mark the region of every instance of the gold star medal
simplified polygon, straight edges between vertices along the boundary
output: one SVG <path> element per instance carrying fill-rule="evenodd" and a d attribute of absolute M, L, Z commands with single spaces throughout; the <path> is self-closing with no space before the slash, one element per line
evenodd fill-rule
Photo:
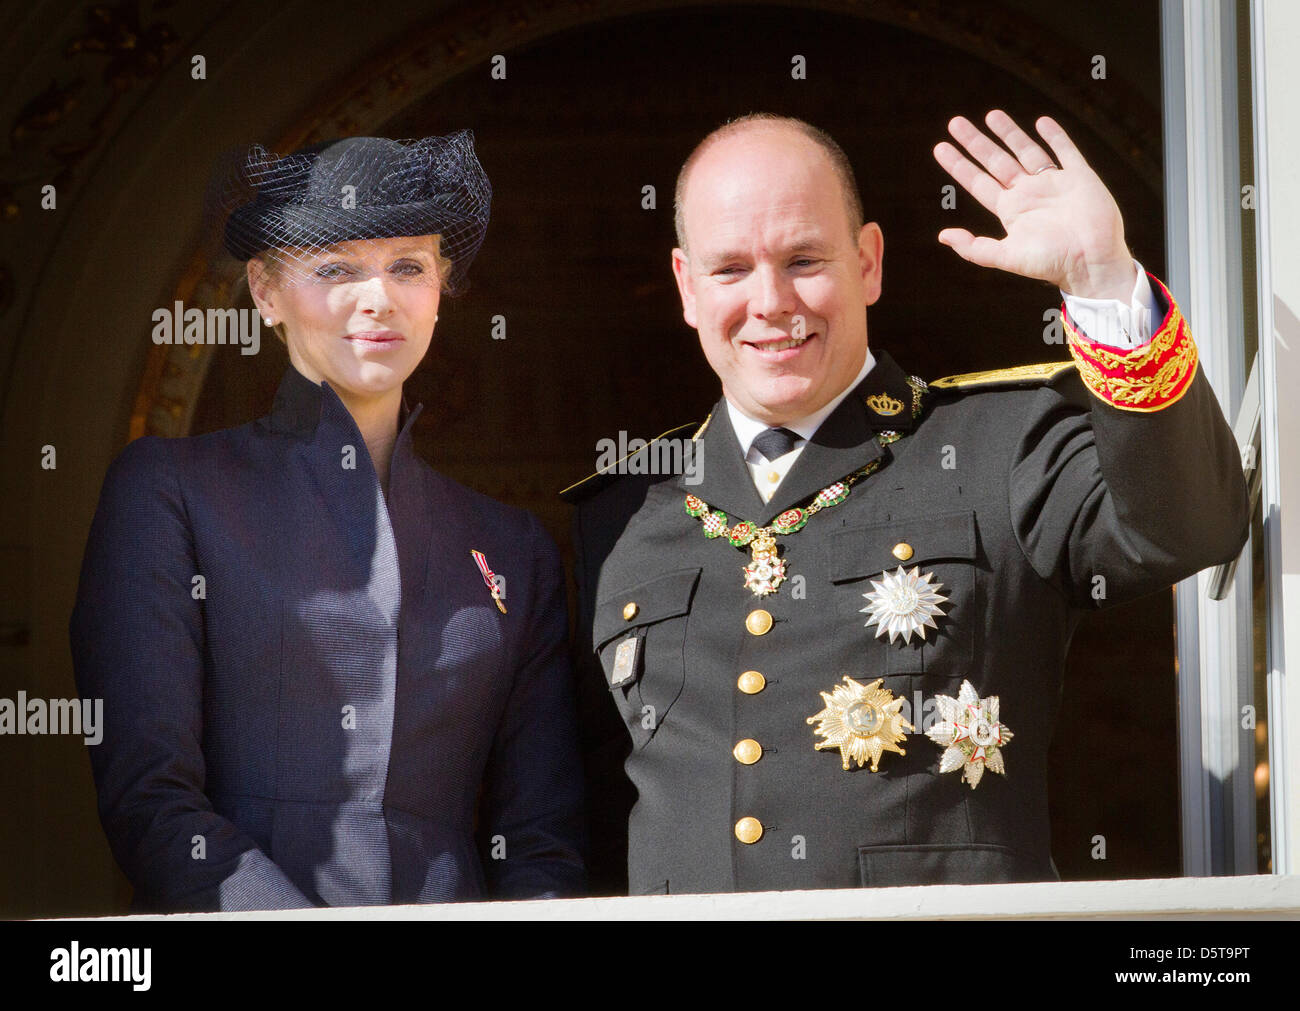
<path fill-rule="evenodd" d="M 906 752 L 898 745 L 906 736 L 903 730 L 914 731 L 915 727 L 902 717 L 899 711 L 905 699 L 894 698 L 890 690 L 881 688 L 882 677 L 865 686 L 845 675 L 843 685 L 837 685 L 831 693 L 820 692 L 826 708 L 805 721 L 809 724 L 818 723 L 813 732 L 825 738 L 814 746 L 819 750 L 840 749 L 843 770 L 848 770 L 851 758 L 861 767 L 870 759 L 872 772 L 876 772 L 883 751 L 892 751 L 902 755 Z"/>
<path fill-rule="evenodd" d="M 940 774 L 963 769 L 963 778 L 973 790 L 980 783 L 985 768 L 1002 775 L 1006 775 L 1001 749 L 1013 736 L 1011 731 L 999 721 L 999 697 L 994 695 L 981 700 L 969 681 L 963 681 L 957 699 L 939 694 L 935 698 L 940 720 L 925 732 L 933 741 L 946 749 L 940 760 Z"/>

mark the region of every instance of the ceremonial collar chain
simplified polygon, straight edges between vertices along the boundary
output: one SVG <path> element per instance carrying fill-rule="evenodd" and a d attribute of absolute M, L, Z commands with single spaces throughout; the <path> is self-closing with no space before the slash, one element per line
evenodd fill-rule
<path fill-rule="evenodd" d="M 760 527 L 747 519 L 730 526 L 726 512 L 713 508 L 694 494 L 686 494 L 685 509 L 689 516 L 701 519 L 705 538 L 725 537 L 728 543 L 737 548 L 751 547 L 751 562 L 743 568 L 745 587 L 759 597 L 775 593 L 786 577 L 786 561 L 779 557 L 775 537 L 792 534 L 802 529 L 813 516 L 824 509 L 838 505 L 848 498 L 853 484 L 876 471 L 881 461 L 879 457 L 851 474 L 834 482 L 818 492 L 807 506 L 792 508 L 781 513 L 768 525 Z M 926 383 L 915 377 L 906 377 L 912 392 L 912 418 L 919 416 Z M 897 431 L 882 431 L 873 439 L 881 448 L 900 439 L 903 434 Z"/>

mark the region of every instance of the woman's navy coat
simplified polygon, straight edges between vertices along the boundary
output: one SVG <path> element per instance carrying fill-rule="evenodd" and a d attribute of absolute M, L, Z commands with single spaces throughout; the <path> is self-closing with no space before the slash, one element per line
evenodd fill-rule
<path fill-rule="evenodd" d="M 104 699 L 104 740 L 90 749 L 102 820 L 114 853 L 136 888 L 137 909 L 240 909 L 377 904 L 574 894 L 581 890 L 581 792 L 565 646 L 566 620 L 563 572 L 556 550 L 534 517 L 468 490 L 432 470 L 412 452 L 412 411 L 395 441 L 387 502 L 354 421 L 334 391 L 287 369 L 269 416 L 237 428 L 184 439 L 143 438 L 129 444 L 108 472 L 88 543 L 70 632 L 81 697 Z M 504 582 L 506 614 L 500 613 L 471 554 L 476 549 Z"/>

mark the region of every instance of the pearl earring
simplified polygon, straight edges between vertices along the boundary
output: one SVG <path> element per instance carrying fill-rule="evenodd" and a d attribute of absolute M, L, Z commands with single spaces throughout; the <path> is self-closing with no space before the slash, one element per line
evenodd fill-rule
<path fill-rule="evenodd" d="M 273 326 L 273 320 L 269 317 L 265 317 L 263 318 L 265 325 L 269 326 Z"/>

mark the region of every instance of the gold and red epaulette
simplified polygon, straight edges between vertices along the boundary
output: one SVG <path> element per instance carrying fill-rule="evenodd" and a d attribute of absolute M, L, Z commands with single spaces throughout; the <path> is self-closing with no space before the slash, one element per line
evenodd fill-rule
<path fill-rule="evenodd" d="M 1162 410 L 1179 400 L 1190 387 L 1198 366 L 1197 350 L 1186 321 L 1165 286 L 1151 274 L 1147 276 L 1158 289 L 1169 307 L 1149 344 L 1126 353 L 1093 341 L 1076 329 L 1063 304 L 1062 316 L 1069 349 L 1084 385 L 1099 399 L 1121 410 L 1147 412 Z"/>

